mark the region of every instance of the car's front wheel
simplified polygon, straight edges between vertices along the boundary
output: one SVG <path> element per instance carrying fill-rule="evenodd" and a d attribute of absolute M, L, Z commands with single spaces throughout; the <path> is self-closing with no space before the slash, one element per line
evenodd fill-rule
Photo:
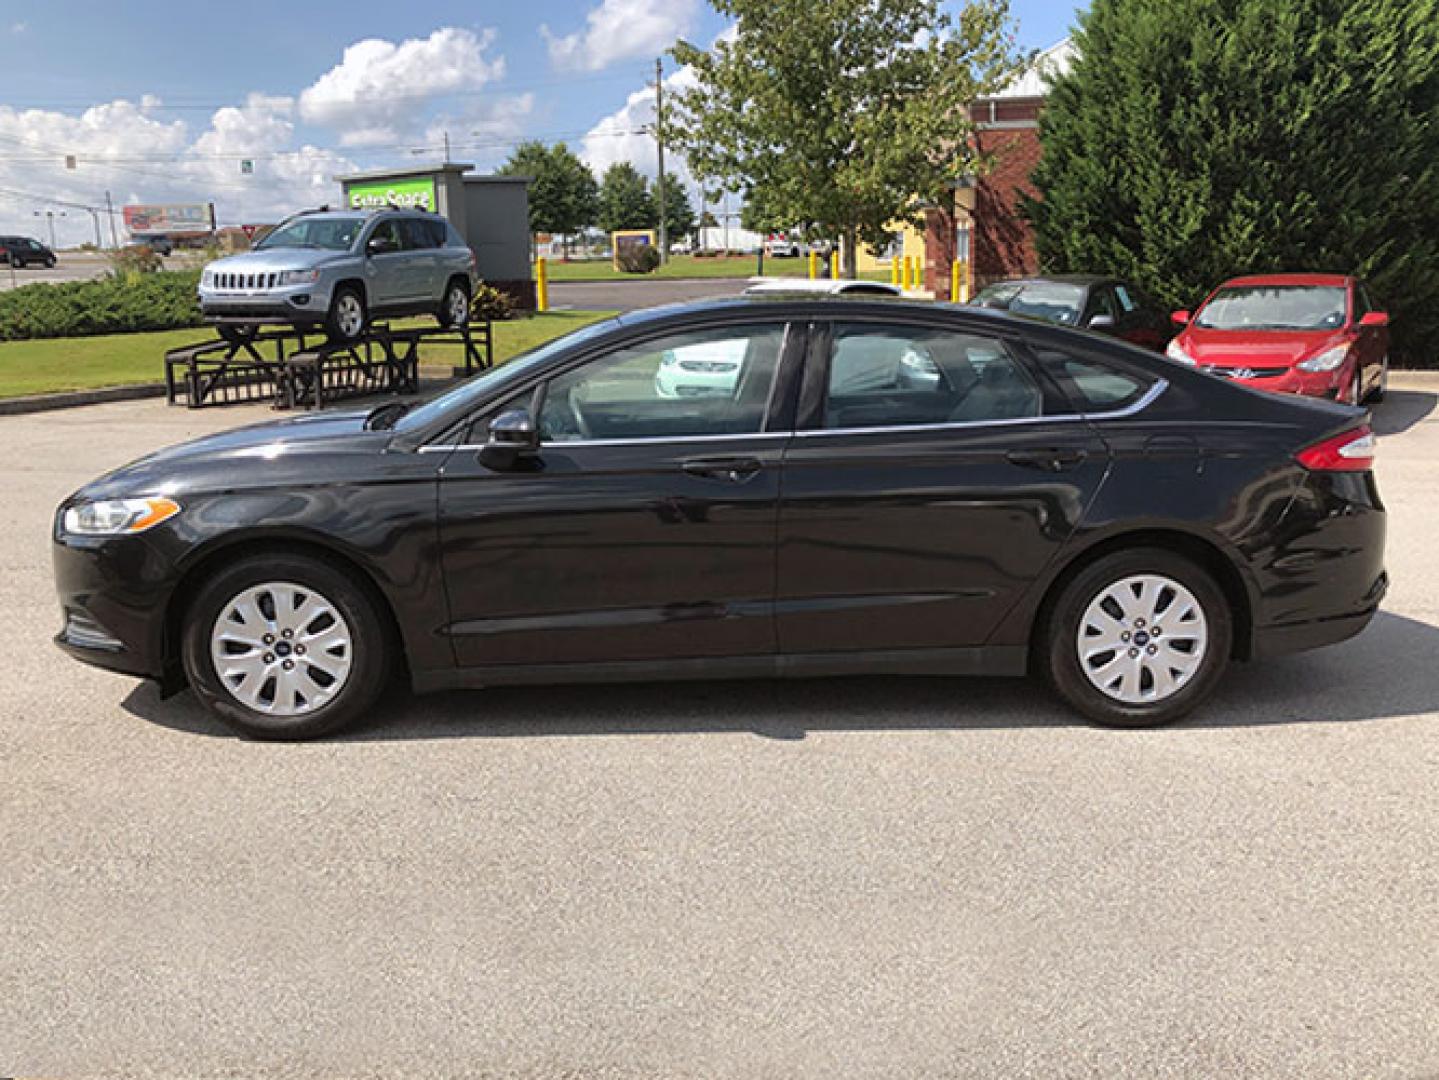
<path fill-rule="evenodd" d="M 368 318 L 364 300 L 359 291 L 352 286 L 343 286 L 337 290 L 332 300 L 326 322 L 327 333 L 334 340 L 347 343 L 359 340 L 365 332 Z"/>
<path fill-rule="evenodd" d="M 442 327 L 456 329 L 466 326 L 470 319 L 470 293 L 463 283 L 453 280 L 447 287 L 436 316 Z"/>
<path fill-rule="evenodd" d="M 1163 549 L 1147 548 L 1113 552 L 1081 570 L 1061 593 L 1047 616 L 1037 641 L 1041 669 L 1060 697 L 1090 720 L 1114 727 L 1145 727 L 1174 721 L 1192 711 L 1214 690 L 1227 664 L 1232 644 L 1233 620 L 1226 596 L 1210 574 L 1190 560 Z"/>
<path fill-rule="evenodd" d="M 203 584 L 183 623 L 182 658 L 188 681 L 203 704 L 238 733 L 260 739 L 305 739 L 332 733 L 363 715 L 379 696 L 388 677 L 390 650 L 384 622 L 367 592 L 342 569 L 321 559 L 283 553 L 243 559 L 225 568 Z"/>

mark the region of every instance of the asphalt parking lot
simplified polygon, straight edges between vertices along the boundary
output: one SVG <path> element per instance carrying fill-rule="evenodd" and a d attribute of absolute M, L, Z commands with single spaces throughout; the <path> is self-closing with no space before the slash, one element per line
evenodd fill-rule
<path fill-rule="evenodd" d="M 393 701 L 352 736 L 309 745 L 252 744 L 227 736 L 186 694 L 163 702 L 150 686 L 83 668 L 57 652 L 47 539 L 53 505 L 88 478 L 158 445 L 271 415 L 261 408 L 189 412 L 146 401 L 0 419 L 8 510 L 0 528 L 0 1075 L 482 1075 L 511 1077 L 1217 1077 L 1420 1077 L 1439 1071 L 1439 378 L 1402 378 L 1380 414 L 1379 484 L 1391 512 L 1387 610 L 1359 639 L 1329 650 L 1235 671 L 1202 715 L 1169 730 L 1118 733 L 1081 725 L 1025 681 L 919 679 L 502 690 Z"/>

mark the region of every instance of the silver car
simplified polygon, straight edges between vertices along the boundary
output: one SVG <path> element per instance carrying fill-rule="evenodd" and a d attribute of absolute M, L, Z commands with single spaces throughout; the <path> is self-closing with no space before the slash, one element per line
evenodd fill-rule
<path fill-rule="evenodd" d="M 215 322 L 221 334 L 233 340 L 251 335 L 257 323 L 284 322 L 305 326 L 323 325 L 332 339 L 351 342 L 363 336 L 374 317 L 433 313 L 444 327 L 468 323 L 476 258 L 456 229 L 442 217 L 426 212 L 388 209 L 375 212 L 341 211 L 309 211 L 287 218 L 249 252 L 217 260 L 205 266 L 198 289 L 202 315 Z"/>

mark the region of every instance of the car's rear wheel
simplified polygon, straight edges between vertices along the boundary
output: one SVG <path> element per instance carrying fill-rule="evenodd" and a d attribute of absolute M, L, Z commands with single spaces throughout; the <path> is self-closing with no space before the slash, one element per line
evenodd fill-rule
<path fill-rule="evenodd" d="M 464 284 L 457 280 L 448 285 L 437 313 L 437 319 L 442 327 L 451 328 L 461 328 L 468 324 L 470 317 L 470 292 Z"/>
<path fill-rule="evenodd" d="M 1207 572 L 1188 559 L 1160 548 L 1136 548 L 1113 553 L 1082 569 L 1064 589 L 1048 613 L 1037 641 L 1041 670 L 1060 697 L 1090 720 L 1113 727 L 1143 727 L 1167 723 L 1188 714 L 1212 692 L 1226 667 L 1232 646 L 1233 616 L 1222 589 Z"/>
<path fill-rule="evenodd" d="M 367 591 L 338 566 L 302 555 L 275 554 L 239 560 L 204 583 L 183 624 L 182 658 L 187 678 L 202 703 L 239 734 L 262 739 L 304 739 L 329 734 L 359 718 L 376 701 L 387 680 L 391 650 L 382 618 Z"/>
<path fill-rule="evenodd" d="M 327 334 L 334 340 L 347 343 L 359 340 L 364 334 L 368 319 L 364 301 L 358 289 L 352 286 L 342 286 L 334 293 L 326 321 Z"/>

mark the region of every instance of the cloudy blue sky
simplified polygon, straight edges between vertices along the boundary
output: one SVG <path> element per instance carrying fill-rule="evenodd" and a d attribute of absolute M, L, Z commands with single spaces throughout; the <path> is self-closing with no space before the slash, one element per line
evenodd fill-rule
<path fill-rule="evenodd" d="M 221 223 L 271 220 L 286 209 L 335 198 L 337 171 L 438 160 L 448 131 L 455 159 L 493 168 L 521 138 L 568 141 L 599 170 L 621 158 L 652 168 L 649 138 L 635 131 L 649 119 L 646 86 L 656 56 L 679 36 L 706 44 L 724 29 L 724 21 L 701 0 L 436 0 L 403 4 L 390 0 L 250 0 L 221 3 L 146 0 L 0 0 L 0 232 L 40 232 L 35 210 L 66 210 L 56 225 L 61 243 L 93 239 L 92 217 L 82 208 L 102 203 L 107 188 L 117 202 L 215 201 Z M 1011 0 L 1022 45 L 1039 49 L 1065 36 L 1075 13 L 1074 3 Z M 255 162 L 252 175 L 240 171 L 245 157 Z"/>

